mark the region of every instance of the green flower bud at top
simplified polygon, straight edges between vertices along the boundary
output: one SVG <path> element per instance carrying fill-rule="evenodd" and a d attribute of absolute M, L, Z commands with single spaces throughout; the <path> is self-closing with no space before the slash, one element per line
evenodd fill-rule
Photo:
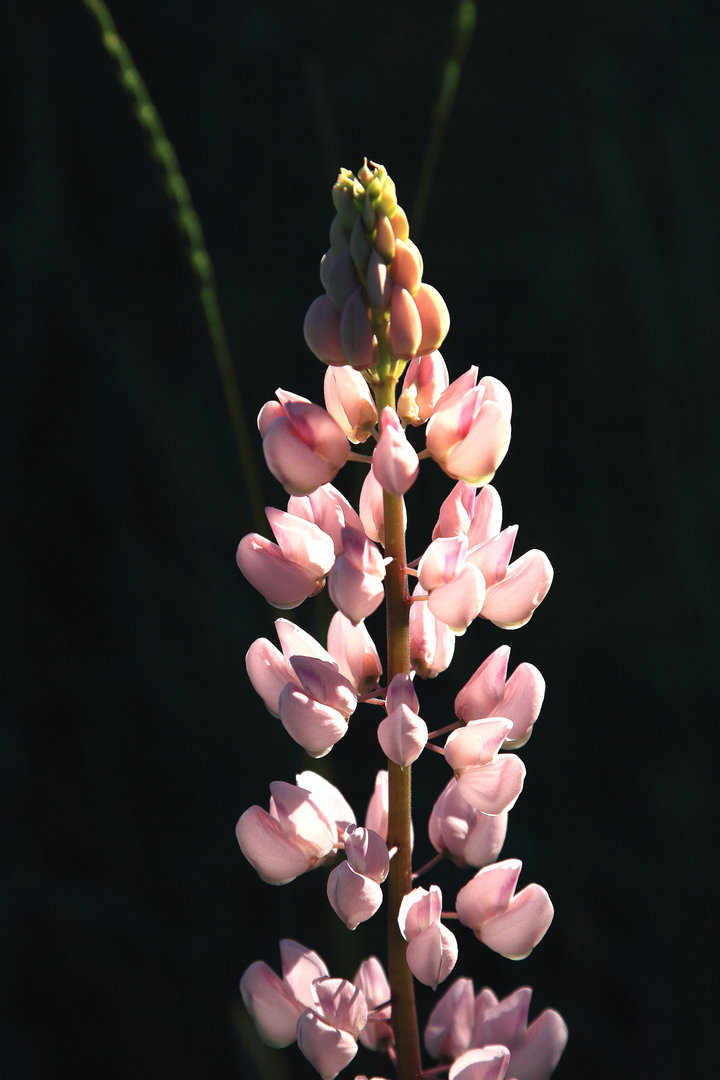
<path fill-rule="evenodd" d="M 351 229 L 357 216 L 357 210 L 354 203 L 353 198 L 352 184 L 342 184 L 339 182 L 334 185 L 332 192 L 333 202 L 338 215 L 343 225 L 347 230 Z"/>
<path fill-rule="evenodd" d="M 363 223 L 366 233 L 370 234 L 374 231 L 377 214 L 372 203 L 368 200 L 366 200 L 362 217 Z"/>
<path fill-rule="evenodd" d="M 366 190 L 376 176 L 377 165 L 375 168 L 371 168 L 368 163 L 367 158 L 365 158 L 362 166 L 357 173 L 357 178 Z"/>

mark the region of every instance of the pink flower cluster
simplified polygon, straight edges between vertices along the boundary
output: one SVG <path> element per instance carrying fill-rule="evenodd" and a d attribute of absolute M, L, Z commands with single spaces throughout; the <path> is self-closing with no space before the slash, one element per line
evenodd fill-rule
<path fill-rule="evenodd" d="M 326 293 L 312 304 L 304 324 L 307 344 L 327 364 L 324 407 L 281 389 L 257 416 L 267 465 L 289 495 L 287 509 L 266 508 L 275 543 L 254 532 L 240 540 L 236 562 L 247 579 L 277 609 L 294 609 L 326 586 L 336 611 L 324 645 L 286 617 L 274 622 L 280 648 L 261 636 L 245 655 L 249 680 L 270 714 L 311 758 L 322 758 L 346 735 L 356 740 L 358 759 L 369 730 L 397 775 L 420 762 L 430 769 L 428 746 L 446 761 L 426 833 L 435 855 L 475 874 L 458 887 L 453 908 L 445 910 L 438 885 L 409 887 L 393 916 L 403 938 L 407 968 L 418 981 L 435 989 L 452 973 L 458 957 L 458 940 L 442 920 L 453 919 L 494 952 L 515 960 L 527 956 L 543 937 L 554 915 L 546 889 L 532 882 L 517 891 L 521 861 L 501 856 L 511 811 L 521 794 L 527 769 L 517 751 L 529 740 L 543 704 L 545 681 L 535 666 L 524 661 L 508 676 L 510 648 L 503 644 L 488 656 L 454 698 L 454 717 L 430 731 L 418 696 L 418 680 L 433 678 L 450 666 L 456 641 L 479 618 L 507 630 L 525 625 L 550 588 L 554 571 L 545 553 L 533 549 L 513 560 L 517 525 L 503 526 L 501 498 L 490 482 L 509 448 L 511 397 L 502 382 L 471 367 L 452 383 L 438 348 L 448 329 L 447 309 L 435 289 L 422 283 L 422 261 L 384 169 L 365 165 L 356 178 L 343 170 L 333 191 L 336 213 L 320 275 Z M 264 882 L 280 886 L 313 869 L 327 868 L 326 891 L 331 909 L 353 931 L 381 908 L 397 848 L 388 845 L 389 771 L 378 772 L 362 827 L 339 789 L 307 769 L 292 783 L 274 780 L 268 810 L 251 805 L 235 826 L 240 849 Z M 352 981 L 333 977 L 315 952 L 286 939 L 281 942 L 282 978 L 258 960 L 243 975 L 240 991 L 261 1036 L 271 1046 L 297 1045 L 325 1080 L 332 1080 L 356 1055 L 358 1042 L 395 1060 L 392 989 L 377 958 L 366 959 Z M 548 1080 L 562 1052 L 568 1032 L 560 1016 L 549 1009 L 527 1028 L 530 989 L 521 989 L 500 1003 L 487 988 L 475 997 L 470 979 L 460 979 L 439 999 L 424 1034 L 427 1052 L 447 1063 L 449 1080 Z M 426 548 L 413 560 L 398 555 L 397 534 L 406 518 L 404 498 L 418 483 L 425 461 L 432 460 L 456 483 L 443 502 Z M 409 663 L 384 675 L 380 654 L 364 621 L 384 602 L 390 573 L 417 580 L 411 596 L 403 584 Z M 359 461 L 366 470 L 357 511 L 332 483 L 347 461 Z M 377 387 L 399 383 L 395 406 L 376 407 Z M 354 717 L 375 708 L 383 712 L 374 728 Z M 394 529 L 394 548 L 385 533 Z"/>

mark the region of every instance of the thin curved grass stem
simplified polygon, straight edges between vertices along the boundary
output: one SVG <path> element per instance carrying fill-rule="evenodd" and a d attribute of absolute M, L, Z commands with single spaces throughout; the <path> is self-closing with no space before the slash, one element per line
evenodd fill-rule
<path fill-rule="evenodd" d="M 115 64 L 119 80 L 131 100 L 136 118 L 147 136 L 152 154 L 161 169 L 164 188 L 173 207 L 177 227 L 187 243 L 187 256 L 194 274 L 239 456 L 254 525 L 257 530 L 265 529 L 264 502 L 241 396 L 232 361 L 218 297 L 213 264 L 206 247 L 202 226 L 193 205 L 189 189 L 180 169 L 177 157 L 143 79 L 136 67 L 127 45 L 118 33 L 112 15 L 103 0 L 83 0 L 100 29 L 102 45 Z"/>

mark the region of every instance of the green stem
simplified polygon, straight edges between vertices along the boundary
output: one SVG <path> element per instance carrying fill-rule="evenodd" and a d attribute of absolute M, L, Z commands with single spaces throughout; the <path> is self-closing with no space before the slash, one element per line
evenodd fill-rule
<path fill-rule="evenodd" d="M 421 1071 L 420 1047 L 413 979 L 406 960 L 406 944 L 400 932 L 397 919 L 401 900 L 412 889 L 411 806 L 411 767 L 402 768 L 388 761 L 389 788 L 388 848 L 398 847 L 390 865 L 387 902 L 388 930 L 388 970 L 392 996 L 392 1023 L 395 1039 L 397 1080 L 414 1080 Z M 384 544 L 386 556 L 391 557 L 386 573 L 387 683 L 396 675 L 410 672 L 409 631 L 410 602 L 405 567 L 406 559 L 402 498 L 384 492 Z M 393 370 L 374 388 L 378 414 L 387 406 L 395 407 L 395 392 L 397 375 Z"/>
<path fill-rule="evenodd" d="M 202 226 L 193 205 L 189 189 L 180 169 L 176 154 L 143 80 L 124 41 L 119 35 L 107 5 L 101 0 L 83 0 L 99 27 L 103 46 L 115 64 L 120 82 L 131 99 L 137 120 L 147 135 L 152 153 L 162 171 L 165 190 L 173 206 L 177 226 L 187 243 L 187 255 L 197 283 L 199 295 L 219 374 L 247 489 L 253 521 L 257 530 L 265 529 L 264 503 L 241 397 L 232 361 L 219 303 L 213 264 L 206 248 Z"/>

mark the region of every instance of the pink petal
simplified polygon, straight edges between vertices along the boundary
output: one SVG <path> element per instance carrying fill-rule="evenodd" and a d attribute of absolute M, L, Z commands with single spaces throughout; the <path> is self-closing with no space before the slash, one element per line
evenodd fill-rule
<path fill-rule="evenodd" d="M 448 784 L 434 805 L 428 823 L 429 840 L 437 852 L 448 854 L 457 865 L 480 867 L 494 862 L 503 846 L 507 828 L 507 812 L 493 816 L 484 814 L 469 805 L 459 792 L 457 781 L 453 778 Z"/>
<path fill-rule="evenodd" d="M 482 1048 L 469 1050 L 454 1062 L 449 1071 L 448 1080 L 502 1080 L 506 1076 L 510 1060 L 510 1054 L 505 1046 L 486 1046 Z"/>
<path fill-rule="evenodd" d="M 395 284 L 392 290 L 390 306 L 389 338 L 393 354 L 400 359 L 408 359 L 420 354 L 423 329 L 419 313 L 411 293 L 405 289 Z"/>
<path fill-rule="evenodd" d="M 313 993 L 318 1009 L 327 1021 L 357 1038 L 366 1025 L 368 1012 L 364 994 L 355 984 L 345 979 L 325 977 L 317 980 L 313 984 Z"/>
<path fill-rule="evenodd" d="M 418 312 L 422 329 L 421 338 L 415 354 L 425 355 L 438 349 L 447 335 L 450 324 L 450 319 L 448 310 L 444 300 L 438 290 L 431 286 L 423 283 L 419 287 L 414 299 Z"/>
<path fill-rule="evenodd" d="M 502 521 L 502 504 L 497 490 L 491 485 L 487 483 L 477 495 L 471 523 L 468 533 L 469 546 L 472 547 L 495 536 L 500 532 Z"/>
<path fill-rule="evenodd" d="M 279 704 L 281 722 L 292 738 L 304 748 L 309 755 L 316 758 L 325 756 L 336 742 L 344 736 L 348 727 L 347 719 L 338 711 L 314 700 L 289 683 L 280 695 Z"/>
<path fill-rule="evenodd" d="M 400 904 L 398 915 L 398 923 L 401 933 L 405 940 L 410 941 L 428 928 L 438 923 L 442 912 L 442 893 L 438 885 L 431 885 L 429 891 L 421 887 L 416 887 L 404 896 Z"/>
<path fill-rule="evenodd" d="M 443 925 L 438 923 L 423 931 L 409 942 L 406 951 L 407 963 L 415 978 L 422 983 L 436 989 L 439 983 L 449 976 L 457 961 L 458 951 L 456 937 Z"/>
<path fill-rule="evenodd" d="M 428 731 L 426 723 L 402 703 L 380 723 L 377 730 L 378 740 L 383 751 L 391 761 L 403 768 L 413 763 L 419 757 L 427 743 Z"/>
<path fill-rule="evenodd" d="M 305 316 L 303 330 L 305 341 L 311 351 L 320 359 L 329 364 L 338 365 L 346 365 L 348 360 L 343 351 L 340 338 L 340 314 L 327 296 L 323 294 L 312 302 Z"/>
<path fill-rule="evenodd" d="M 310 869 L 313 863 L 294 841 L 286 836 L 279 822 L 259 806 L 252 806 L 242 814 L 236 825 L 236 837 L 243 854 L 264 881 L 271 884 L 285 884 Z"/>
<path fill-rule="evenodd" d="M 419 701 L 414 688 L 412 674 L 398 673 L 391 681 L 387 688 L 385 702 L 387 712 L 390 713 L 402 704 L 406 705 L 413 713 L 419 713 Z"/>
<path fill-rule="evenodd" d="M 383 490 L 372 468 L 370 468 L 362 485 L 359 502 L 359 513 L 363 528 L 368 538 L 373 541 L 384 544 L 384 515 Z"/>
<path fill-rule="evenodd" d="M 350 825 L 344 834 L 345 854 L 349 865 L 358 873 L 371 878 L 380 885 L 386 878 L 389 870 L 389 857 L 386 842 L 381 836 L 370 829 Z"/>
<path fill-rule="evenodd" d="M 471 721 L 465 727 L 457 729 L 449 734 L 444 748 L 446 760 L 453 770 L 460 770 L 479 765 L 486 765 L 492 761 L 513 725 L 506 718 L 494 718 L 492 719 Z"/>
<path fill-rule="evenodd" d="M 531 735 L 533 727 L 541 709 L 544 698 L 545 680 L 537 668 L 528 662 L 519 665 L 507 683 L 502 701 L 498 707 L 504 716 L 513 721 L 513 728 L 505 745 L 509 748 L 517 748 L 525 744 Z"/>
<path fill-rule="evenodd" d="M 344 305 L 340 318 L 340 339 L 347 364 L 359 370 L 373 366 L 376 361 L 375 349 L 376 341 L 360 287 L 358 287 Z"/>
<path fill-rule="evenodd" d="M 279 717 L 279 695 L 287 682 L 298 682 L 289 665 L 281 653 L 268 639 L 262 638 L 253 641 L 245 656 L 246 669 L 253 687 L 263 700 L 268 711 L 274 716 Z"/>
<path fill-rule="evenodd" d="M 553 579 L 553 569 L 546 555 L 538 550 L 530 550 L 509 566 L 505 578 L 488 589 L 481 615 L 503 629 L 515 629 L 528 622 L 534 611 L 547 594 Z"/>
<path fill-rule="evenodd" d="M 276 544 L 253 532 L 243 537 L 238 547 L 236 555 L 237 565 L 250 584 L 257 589 L 270 604 L 281 609 L 290 609 L 296 607 L 309 597 L 316 594 L 324 583 L 324 574 L 320 575 L 286 559 Z"/>
<path fill-rule="evenodd" d="M 324 857 L 332 852 L 336 841 L 336 827 L 333 819 L 325 813 L 313 800 L 310 792 L 298 786 L 280 781 L 275 781 L 270 784 L 271 797 L 270 814 L 278 820 L 287 836 L 303 850 L 310 860 L 315 861 Z"/>
<path fill-rule="evenodd" d="M 327 575 L 334 562 L 334 548 L 331 538 L 314 524 L 272 507 L 268 507 L 265 514 L 284 558 L 300 566 L 310 576 L 319 579 Z"/>
<path fill-rule="evenodd" d="M 374 789 L 368 805 L 365 821 L 366 828 L 371 829 L 387 841 L 388 821 L 388 770 L 380 770 L 376 776 Z"/>
<path fill-rule="evenodd" d="M 261 1038 L 267 1045 L 278 1048 L 289 1046 L 295 1041 L 297 1020 L 303 1009 L 284 982 L 263 961 L 255 961 L 244 973 L 240 982 L 240 989 L 243 1001 L 254 1022 Z"/>
<path fill-rule="evenodd" d="M 505 680 L 511 647 L 504 645 L 494 651 L 478 668 L 456 697 L 454 706 L 456 715 L 465 722 L 491 716 L 505 691 Z"/>
<path fill-rule="evenodd" d="M 506 911 L 493 917 L 483 924 L 480 933 L 481 940 L 490 948 L 509 959 L 519 960 L 525 958 L 545 935 L 553 918 L 554 910 L 546 890 L 537 884 L 530 884 L 514 897 Z"/>
<path fill-rule="evenodd" d="M 328 587 L 331 599 L 337 608 L 352 622 L 356 624 L 371 614 L 384 600 L 384 590 L 381 579 L 352 565 L 346 555 L 341 555 L 336 560 L 328 581 Z"/>
<path fill-rule="evenodd" d="M 315 1001 L 312 991 L 314 981 L 329 975 L 327 967 L 318 954 L 292 939 L 282 939 L 279 944 L 283 978 L 298 1001 L 306 1007 L 314 1007 Z"/>
<path fill-rule="evenodd" d="M 358 515 L 343 494 L 331 484 L 326 483 L 307 496 L 291 496 L 288 502 L 288 512 L 318 526 L 320 530 L 329 536 L 333 543 L 335 554 L 339 554 L 342 550 L 341 532 L 343 527 L 350 526 L 362 531 L 362 524 Z"/>
<path fill-rule="evenodd" d="M 304 656 L 292 656 L 290 663 L 297 679 L 306 693 L 317 701 L 341 713 L 347 720 L 357 708 L 357 698 L 349 681 L 339 672 L 335 663 Z"/>
<path fill-rule="evenodd" d="M 359 695 L 372 691 L 377 685 L 382 673 L 382 667 L 377 649 L 364 623 L 355 625 L 339 611 L 331 619 L 328 631 L 328 649 L 337 663 L 340 671 L 355 687 Z"/>
<path fill-rule="evenodd" d="M 426 600 L 411 604 L 409 625 L 410 643 L 410 653 L 412 668 L 423 678 L 433 678 L 448 667 L 451 663 L 455 647 L 455 636 L 449 626 L 436 619 L 429 609 Z M 427 595 L 418 583 L 413 593 L 413 598 Z"/>
<path fill-rule="evenodd" d="M 486 1010 L 480 1022 L 476 1025 L 473 1035 L 473 1040 L 476 1045 L 501 1044 L 512 1050 L 520 1044 L 525 1036 L 528 1014 L 532 991 L 529 987 L 522 987 Z"/>
<path fill-rule="evenodd" d="M 379 884 L 368 876 L 354 870 L 347 861 L 343 861 L 330 872 L 327 881 L 327 894 L 331 907 L 350 930 L 354 930 L 360 923 L 366 921 L 373 916 L 382 904 L 383 893 Z"/>
<path fill-rule="evenodd" d="M 273 422 L 263 440 L 263 451 L 268 468 L 290 495 L 303 495 L 330 481 L 336 474 L 340 466 L 335 467 L 299 438 L 290 420 L 283 415 Z"/>
<path fill-rule="evenodd" d="M 334 1080 L 338 1073 L 352 1061 L 357 1052 L 357 1042 L 349 1033 L 341 1031 L 320 1019 L 314 1012 L 308 1010 L 300 1016 L 297 1026 L 297 1040 L 300 1050 L 324 1080 Z"/>
<path fill-rule="evenodd" d="M 369 1009 L 374 1009 L 390 999 L 391 991 L 385 971 L 377 958 L 372 956 L 362 962 L 353 980 L 354 984 L 363 992 Z M 359 1036 L 359 1041 L 369 1049 L 384 1052 L 395 1041 L 390 1023 L 391 1010 L 389 1005 L 368 1015 L 368 1023 Z"/>
<path fill-rule="evenodd" d="M 419 470 L 419 460 L 416 452 L 409 442 L 394 410 L 387 406 L 383 411 L 381 422 L 381 434 L 373 452 L 372 461 L 372 469 L 383 490 L 397 496 L 405 494 L 416 480 Z"/>
<path fill-rule="evenodd" d="M 465 564 L 468 548 L 467 538 L 463 535 L 457 535 L 450 537 L 443 537 L 432 541 L 423 554 L 418 565 L 418 579 L 422 588 L 428 592 L 451 581 L 461 571 Z"/>
<path fill-rule="evenodd" d="M 549 1080 L 564 1051 L 568 1036 L 568 1029 L 563 1019 L 556 1011 L 549 1009 L 542 1012 L 533 1022 L 528 1029 L 523 1042 L 518 1048 L 512 1050 L 510 1067 L 513 1076 L 520 1080 Z"/>
<path fill-rule="evenodd" d="M 430 612 L 439 620 L 444 623 L 457 635 L 462 635 L 481 610 L 485 596 L 485 584 L 481 573 L 472 563 L 467 563 L 453 580 L 432 591 L 427 602 Z"/>
<path fill-rule="evenodd" d="M 477 932 L 489 919 L 505 911 L 512 898 L 522 866 L 521 860 L 508 859 L 479 870 L 469 882 L 459 890 L 456 900 L 456 911 L 461 922 Z"/>
<path fill-rule="evenodd" d="M 335 822 L 339 835 L 342 835 L 347 827 L 355 824 L 355 816 L 352 809 L 340 791 L 332 784 L 320 775 L 309 770 L 306 770 L 296 775 L 296 782 L 298 786 L 309 792 L 313 803 L 324 813 L 326 817 Z"/>
<path fill-rule="evenodd" d="M 483 401 L 466 436 L 457 443 L 440 463 L 445 472 L 449 475 L 477 486 L 485 484 L 492 480 L 496 470 L 506 455 L 509 445 L 511 432 L 509 422 L 498 404 L 491 401 Z"/>
<path fill-rule="evenodd" d="M 369 437 L 377 422 L 377 410 L 367 383 L 360 372 L 349 366 L 327 368 L 324 381 L 324 395 L 327 410 L 342 430 L 348 439 L 354 443 L 362 443 Z"/>
<path fill-rule="evenodd" d="M 442 996 L 430 1014 L 424 1035 L 425 1048 L 432 1057 L 453 1061 L 470 1047 L 474 1016 L 474 996 L 472 980 L 468 978 L 461 978 L 456 980 Z"/>
<path fill-rule="evenodd" d="M 441 505 L 437 522 L 433 530 L 432 539 L 435 540 L 440 538 L 467 535 L 472 520 L 475 501 L 475 488 L 463 481 L 459 481 Z"/>
<path fill-rule="evenodd" d="M 295 656 L 311 657 L 330 663 L 334 663 L 333 657 L 308 633 L 290 620 L 285 618 L 280 618 L 275 621 L 275 627 L 284 657 L 289 662 Z"/>
<path fill-rule="evenodd" d="M 524 764 L 516 755 L 503 753 L 486 765 L 467 768 L 457 776 L 459 792 L 471 805 L 483 813 L 493 815 L 508 811 L 513 807 L 522 790 L 526 772 Z"/>
<path fill-rule="evenodd" d="M 514 525 L 508 527 L 496 536 L 483 542 L 468 551 L 468 559 L 480 570 L 488 587 L 505 577 L 519 526 Z"/>

